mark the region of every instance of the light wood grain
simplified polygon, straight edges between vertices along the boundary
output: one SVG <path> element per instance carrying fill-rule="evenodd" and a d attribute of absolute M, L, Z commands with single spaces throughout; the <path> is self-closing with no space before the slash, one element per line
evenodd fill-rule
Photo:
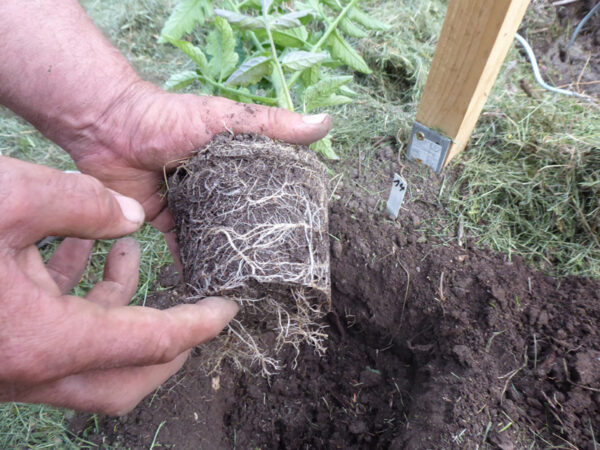
<path fill-rule="evenodd" d="M 450 0 L 445 20 L 416 118 L 418 122 L 430 128 L 440 131 L 453 140 L 444 164 L 445 167 L 448 162 L 465 148 L 510 47 L 530 1 L 526 0 Z"/>

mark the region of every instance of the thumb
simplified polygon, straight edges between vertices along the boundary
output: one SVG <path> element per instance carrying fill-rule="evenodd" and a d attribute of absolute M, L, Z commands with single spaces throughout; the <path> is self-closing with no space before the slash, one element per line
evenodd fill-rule
<path fill-rule="evenodd" d="M 0 217 L 0 230 L 11 239 L 14 245 L 21 247 L 32 244 L 47 235 L 78 237 L 88 239 L 113 238 L 128 234 L 137 230 L 144 220 L 144 210 L 136 200 L 118 194 L 104 187 L 101 182 L 90 176 L 81 174 L 67 173 L 37 165 L 0 157 L 0 177 L 2 188 L 7 194 L 3 202 L 3 209 L 11 212 Z"/>
<path fill-rule="evenodd" d="M 323 138 L 328 134 L 332 126 L 331 117 L 327 114 L 303 115 L 281 108 L 277 108 L 258 105 L 244 104 L 218 97 L 212 97 L 208 103 L 211 114 L 204 115 L 212 132 L 216 134 L 226 131 L 232 131 L 236 134 L 247 133 L 259 134 L 294 144 L 307 145 Z"/>

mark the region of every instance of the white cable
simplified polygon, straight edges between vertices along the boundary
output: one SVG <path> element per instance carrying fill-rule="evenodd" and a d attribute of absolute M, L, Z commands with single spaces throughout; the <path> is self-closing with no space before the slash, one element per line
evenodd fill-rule
<path fill-rule="evenodd" d="M 536 81 L 545 89 L 552 92 L 569 96 L 573 96 L 587 99 L 588 97 L 573 91 L 563 89 L 551 86 L 544 81 L 541 75 L 538 64 L 537 59 L 530 45 L 522 36 L 517 33 L 515 37 L 519 43 L 523 46 L 528 56 L 531 63 Z"/>

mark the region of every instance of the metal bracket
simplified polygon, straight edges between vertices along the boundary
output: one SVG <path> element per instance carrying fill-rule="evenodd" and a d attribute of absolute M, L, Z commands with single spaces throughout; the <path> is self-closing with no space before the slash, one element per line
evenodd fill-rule
<path fill-rule="evenodd" d="M 412 131 L 408 148 L 407 157 L 412 160 L 416 160 L 432 168 L 436 172 L 440 172 L 442 168 L 451 143 L 451 139 L 415 121 Z"/>

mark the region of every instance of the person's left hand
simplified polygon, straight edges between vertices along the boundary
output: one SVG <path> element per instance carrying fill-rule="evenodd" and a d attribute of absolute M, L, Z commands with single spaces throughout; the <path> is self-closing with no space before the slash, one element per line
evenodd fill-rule
<path fill-rule="evenodd" d="M 164 193 L 162 189 L 165 168 L 173 168 L 209 142 L 217 134 L 228 131 L 236 134 L 245 133 L 254 133 L 296 144 L 308 144 L 323 138 L 331 129 L 331 118 L 326 114 L 303 116 L 284 109 L 238 103 L 224 98 L 168 93 L 149 83 L 139 81 L 132 84 L 126 94 L 119 96 L 118 100 L 94 127 L 83 134 L 86 138 L 61 144 L 71 155 L 80 170 L 97 178 L 110 188 L 124 195 L 137 199 L 144 207 L 147 220 L 164 233 L 172 252 L 175 247 L 174 236 L 167 233 L 173 228 L 173 220 L 165 205 Z"/>

